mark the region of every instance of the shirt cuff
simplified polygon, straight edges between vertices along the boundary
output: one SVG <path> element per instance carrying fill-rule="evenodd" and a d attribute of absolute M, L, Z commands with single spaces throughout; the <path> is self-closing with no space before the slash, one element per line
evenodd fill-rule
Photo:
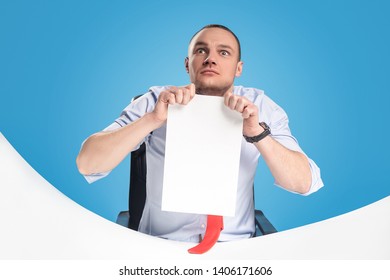
<path fill-rule="evenodd" d="M 300 195 L 307 196 L 317 191 L 324 186 L 323 182 L 321 178 L 320 169 L 315 163 L 314 161 L 309 158 L 308 157 L 311 173 L 311 186 L 308 192 L 302 194 Z"/>
<path fill-rule="evenodd" d="M 96 173 L 95 173 L 87 175 L 83 175 L 87 182 L 90 184 L 94 182 L 107 176 L 110 172 L 111 171 L 106 171 L 108 172 Z"/>

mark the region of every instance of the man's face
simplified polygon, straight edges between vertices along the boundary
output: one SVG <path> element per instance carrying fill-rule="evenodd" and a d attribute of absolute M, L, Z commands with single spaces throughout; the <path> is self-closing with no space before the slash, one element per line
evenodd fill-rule
<path fill-rule="evenodd" d="M 242 62 L 238 61 L 239 53 L 239 49 L 238 44 L 233 35 L 229 32 L 220 28 L 206 28 L 198 33 L 193 39 L 189 46 L 188 57 L 185 62 L 186 69 L 190 76 L 191 82 L 195 84 L 196 92 L 207 95 L 222 95 L 232 89 L 234 78 L 240 76 L 242 71 Z"/>

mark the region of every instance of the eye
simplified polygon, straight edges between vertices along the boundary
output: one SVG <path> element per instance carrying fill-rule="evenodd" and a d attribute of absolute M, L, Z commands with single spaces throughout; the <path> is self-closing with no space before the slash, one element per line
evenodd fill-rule
<path fill-rule="evenodd" d="M 224 50 L 223 50 L 219 53 L 223 56 L 229 56 L 230 54 L 228 51 Z"/>
<path fill-rule="evenodd" d="M 204 48 L 200 48 L 196 50 L 197 55 L 198 54 L 202 54 L 206 53 L 205 49 Z"/>

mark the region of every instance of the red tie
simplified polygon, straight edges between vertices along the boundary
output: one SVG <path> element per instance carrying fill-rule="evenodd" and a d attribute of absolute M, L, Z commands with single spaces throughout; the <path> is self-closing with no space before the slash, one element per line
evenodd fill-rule
<path fill-rule="evenodd" d="M 220 233 L 223 229 L 223 216 L 209 215 L 207 217 L 207 226 L 204 238 L 203 239 L 198 245 L 192 248 L 188 249 L 188 252 L 192 254 L 202 254 L 210 250 L 217 241 L 219 237 Z"/>

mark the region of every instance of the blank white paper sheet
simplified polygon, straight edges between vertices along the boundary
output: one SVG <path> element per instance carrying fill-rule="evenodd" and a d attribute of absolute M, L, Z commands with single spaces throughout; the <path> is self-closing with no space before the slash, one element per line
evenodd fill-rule
<path fill-rule="evenodd" d="M 223 102 L 223 97 L 196 95 L 188 105 L 175 105 L 169 106 L 168 113 L 166 141 L 162 205 L 162 210 L 187 213 L 233 216 L 235 215 L 236 198 L 242 136 L 242 128 L 243 122 L 241 114 L 226 107 Z"/>

